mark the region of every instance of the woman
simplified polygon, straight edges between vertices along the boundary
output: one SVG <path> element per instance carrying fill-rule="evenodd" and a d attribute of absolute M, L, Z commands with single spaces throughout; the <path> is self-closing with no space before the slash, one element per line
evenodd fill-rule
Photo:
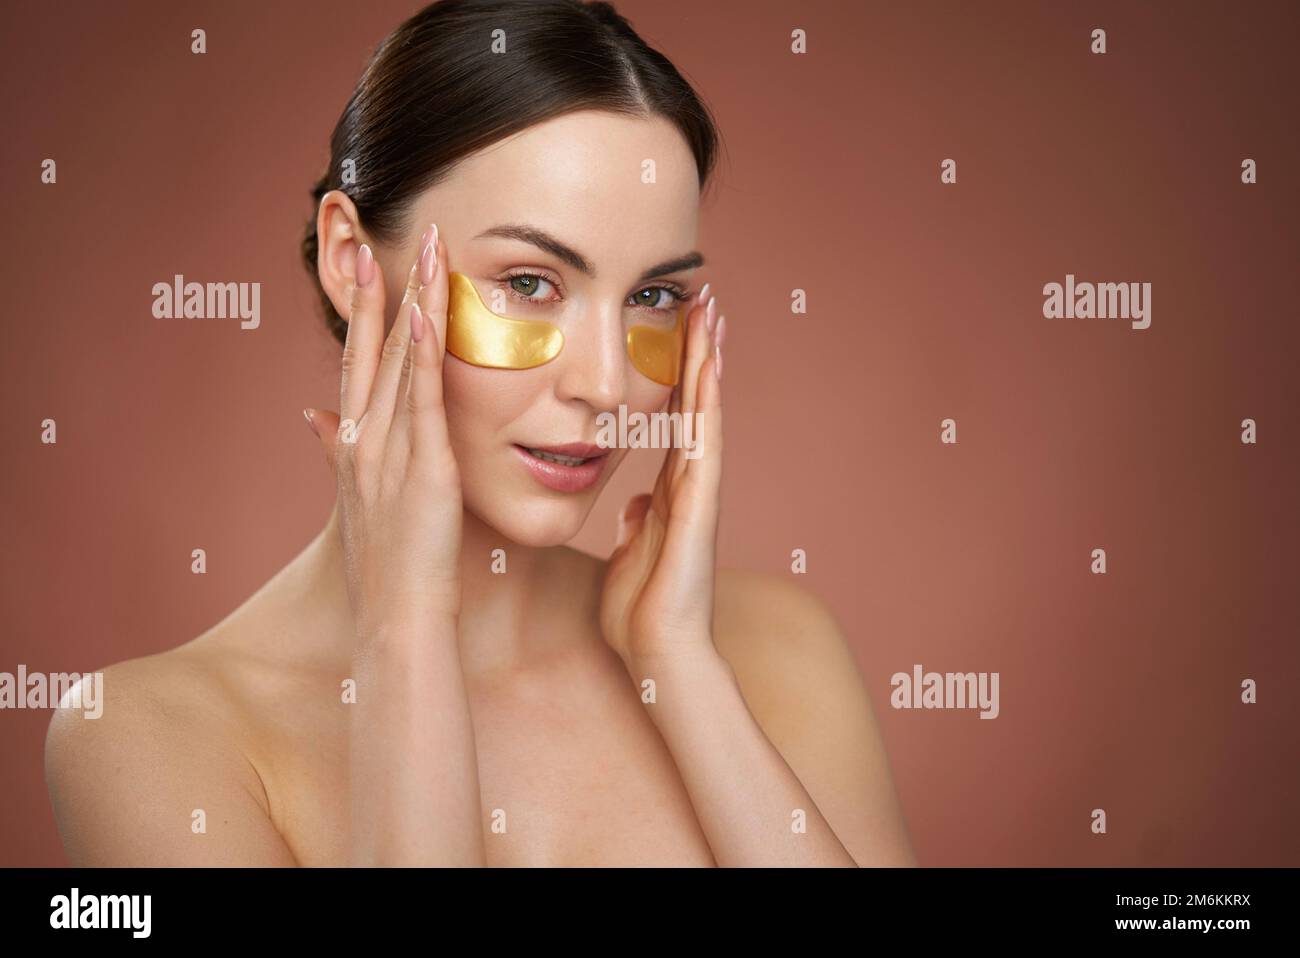
<path fill-rule="evenodd" d="M 379 47 L 340 119 L 304 250 L 343 353 L 339 412 L 306 411 L 338 483 L 337 505 L 317 539 L 240 608 L 193 642 L 106 669 L 104 718 L 88 723 L 56 710 L 47 741 L 47 777 L 63 842 L 76 865 L 894 865 L 914 863 L 867 696 L 834 620 L 817 600 L 783 580 L 715 571 L 726 323 L 709 284 L 690 290 L 702 258 L 695 250 L 700 195 L 712 169 L 717 134 L 692 88 L 605 3 L 441 0 L 407 21 Z M 606 562 L 567 548 L 626 450 L 596 445 L 601 414 L 656 412 L 667 407 L 699 422 L 696 450 L 670 449 L 654 489 L 624 507 L 615 551 Z"/>

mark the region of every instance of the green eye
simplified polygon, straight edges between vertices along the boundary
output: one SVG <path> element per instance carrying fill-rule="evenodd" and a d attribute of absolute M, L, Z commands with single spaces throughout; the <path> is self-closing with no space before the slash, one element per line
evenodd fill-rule
<path fill-rule="evenodd" d="M 531 275 L 517 275 L 510 278 L 510 282 L 513 289 L 520 294 L 527 296 L 532 296 L 538 288 L 538 283 L 539 277 Z"/>
<path fill-rule="evenodd" d="M 633 305 L 653 309 L 665 309 L 673 307 L 684 298 L 675 290 L 671 287 L 658 285 L 645 288 L 633 294 Z M 666 294 L 663 298 L 659 298 L 661 294 Z"/>

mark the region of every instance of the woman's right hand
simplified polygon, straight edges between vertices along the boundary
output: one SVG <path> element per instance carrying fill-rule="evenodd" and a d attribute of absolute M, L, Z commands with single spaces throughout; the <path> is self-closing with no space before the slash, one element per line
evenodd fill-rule
<path fill-rule="evenodd" d="M 486 863 L 476 749 L 470 707 L 458 646 L 462 494 L 444 412 L 442 378 L 448 294 L 446 250 L 433 227 L 423 236 L 390 332 L 384 337 L 384 279 L 367 246 L 359 248 L 342 369 L 340 415 L 310 411 L 337 479 L 341 536 L 357 639 L 353 662 L 357 694 L 351 705 L 348 738 L 349 817 L 347 849 L 349 865 L 480 866 Z"/>
<path fill-rule="evenodd" d="M 418 259 L 409 272 L 404 296 L 385 337 L 385 288 L 381 270 L 368 246 L 359 247 L 342 363 L 340 413 L 308 409 L 305 413 L 336 476 L 349 595 L 361 642 L 374 639 L 390 625 L 413 626 L 421 622 L 458 616 L 460 603 L 459 559 L 463 503 L 459 475 L 450 444 L 444 406 L 442 377 L 448 296 L 447 257 L 434 224 L 421 236 Z"/>

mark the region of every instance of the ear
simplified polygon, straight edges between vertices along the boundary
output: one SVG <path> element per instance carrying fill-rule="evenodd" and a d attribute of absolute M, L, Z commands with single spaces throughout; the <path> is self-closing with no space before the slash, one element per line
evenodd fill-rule
<path fill-rule="evenodd" d="M 355 283 L 355 260 L 362 243 L 370 243 L 373 252 L 375 247 L 361 228 L 356 208 L 350 197 L 342 190 L 330 190 L 321 198 L 316 221 L 317 239 L 317 270 L 321 285 L 339 315 L 346 320 L 350 312 L 351 290 Z"/>

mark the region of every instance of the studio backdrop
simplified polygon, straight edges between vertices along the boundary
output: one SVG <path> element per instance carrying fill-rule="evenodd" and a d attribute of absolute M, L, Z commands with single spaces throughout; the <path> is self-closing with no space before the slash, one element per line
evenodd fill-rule
<path fill-rule="evenodd" d="M 922 865 L 1293 865 L 1300 862 L 1297 737 L 1300 432 L 1295 281 L 1300 239 L 1297 6 L 1287 3 L 913 3 L 620 1 L 618 10 L 677 63 L 716 115 L 724 140 L 717 180 L 701 210 L 705 276 L 727 301 L 726 438 L 720 564 L 795 578 L 829 605 L 850 643 L 879 723 L 908 829 Z M 334 486 L 302 408 L 337 409 L 339 347 L 326 331 L 298 249 L 334 123 L 373 47 L 418 5 L 385 0 L 367 4 L 251 3 L 8 4 L 3 47 L 6 337 L 2 363 L 3 673 L 85 672 L 177 646 L 211 627 L 303 548 L 329 514 Z M 41 767 L 48 710 L 0 710 L 0 866 L 64 864 Z M 257 284 L 256 315 L 195 320 L 156 317 L 154 286 L 181 281 Z M 601 557 L 613 548 L 617 507 L 653 481 L 660 453 L 635 451 L 574 544 Z M 986 695 L 955 708 L 929 675 L 974 674 Z"/>

